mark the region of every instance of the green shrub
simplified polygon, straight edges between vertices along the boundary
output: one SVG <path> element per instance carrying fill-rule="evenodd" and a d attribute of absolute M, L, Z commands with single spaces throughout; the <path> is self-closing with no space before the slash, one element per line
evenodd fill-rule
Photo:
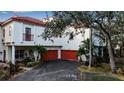
<path fill-rule="evenodd" d="M 28 65 L 26 64 L 32 60 L 28 57 L 23 60 L 24 65 Z"/>
<path fill-rule="evenodd" d="M 39 61 L 35 62 L 28 62 L 26 66 L 28 67 L 32 67 L 40 63 Z"/>
<path fill-rule="evenodd" d="M 39 58 L 39 54 L 41 56 L 41 58 L 43 58 L 43 54 L 46 52 L 47 52 L 47 49 L 44 46 L 41 45 L 37 45 L 32 48 L 33 51 L 37 51 L 38 52 L 38 55 L 37 55 L 37 60 L 40 60 Z M 42 60 L 42 59 L 41 60 Z"/>
<path fill-rule="evenodd" d="M 23 64 L 26 66 L 29 62 L 33 62 L 35 60 L 33 59 L 32 59 L 28 57 L 23 60 Z"/>
<path fill-rule="evenodd" d="M 5 70 L 7 71 L 1 70 L 0 71 L 0 80 L 7 80 L 9 77 L 9 71 Z"/>
<path fill-rule="evenodd" d="M 14 74 L 19 71 L 20 67 L 20 66 L 17 62 L 14 66 L 14 64 L 11 63 L 13 62 L 9 62 L 10 69 L 10 73 L 11 75 Z"/>

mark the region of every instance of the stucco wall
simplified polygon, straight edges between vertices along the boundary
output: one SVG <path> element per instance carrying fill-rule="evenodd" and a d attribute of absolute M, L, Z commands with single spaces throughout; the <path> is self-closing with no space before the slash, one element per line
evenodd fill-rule
<path fill-rule="evenodd" d="M 14 23 L 15 22 L 12 22 L 8 24 L 5 26 L 1 28 L 4 29 L 5 29 L 5 42 L 13 42 L 13 31 L 14 27 L 13 29 Z M 11 37 L 9 34 L 9 29 L 11 26 Z"/>
<path fill-rule="evenodd" d="M 41 32 L 40 29 L 37 29 L 36 32 L 35 36 L 36 34 L 36 38 L 35 41 L 36 39 L 36 44 L 49 45 L 54 46 L 58 45 L 62 46 L 62 50 L 77 50 L 78 49 L 80 44 L 82 43 L 80 42 L 88 38 L 89 38 L 89 29 L 86 29 L 84 33 L 84 37 L 82 34 L 77 34 L 79 35 L 75 36 L 73 40 L 69 40 L 69 36 L 64 36 L 61 38 L 51 38 L 55 41 L 53 42 L 52 42 L 48 40 L 45 41 L 41 38 L 43 37 L 37 37 L 37 35 L 41 35 L 43 32 L 44 28 L 43 27 Z M 76 31 L 72 28 L 68 28 L 65 32 L 72 30 L 70 31 Z"/>
<path fill-rule="evenodd" d="M 82 41 L 88 38 L 89 38 L 89 29 L 86 29 L 84 32 L 83 30 L 84 34 L 81 33 L 77 35 L 72 39 L 74 40 L 69 40 L 69 36 L 64 37 L 59 39 L 59 43 L 64 46 L 63 47 L 62 49 L 65 50 L 78 50 L 79 49 L 79 45 L 80 45 Z M 67 31 L 70 31 L 75 32 L 75 29 L 73 28 L 68 28 Z M 84 35 L 84 36 L 83 37 L 83 35 Z"/>
<path fill-rule="evenodd" d="M 34 25 L 20 22 L 14 22 L 14 36 L 13 34 L 14 38 L 15 45 L 20 46 L 29 46 L 41 44 L 42 45 L 56 45 L 56 43 L 52 43 L 51 41 L 44 41 L 40 35 L 43 33 L 44 29 L 44 27 Z M 32 41 L 24 41 L 23 38 L 23 33 L 25 33 L 25 28 L 27 27 L 31 28 L 31 34 L 35 35 L 34 36 L 34 40 Z"/>
<path fill-rule="evenodd" d="M 89 32 L 88 28 L 85 32 L 85 34 L 83 37 L 82 34 L 80 34 L 74 37 L 74 39 L 69 41 L 69 36 L 64 37 L 64 36 L 61 38 L 53 38 L 54 42 L 52 42 L 48 40 L 45 41 L 40 35 L 42 34 L 45 28 L 43 27 L 30 24 L 19 22 L 13 22 L 13 39 L 9 39 L 12 41 L 12 40 L 14 41 L 16 46 L 29 46 L 41 44 L 41 45 L 50 46 L 63 46 L 62 49 L 65 50 L 76 50 L 80 47 L 79 46 L 83 40 L 89 37 Z M 31 28 L 31 32 L 34 36 L 34 41 L 23 41 L 23 33 L 25 33 L 25 27 L 29 27 Z M 72 28 L 71 28 L 70 28 L 65 31 L 71 31 L 69 30 L 74 31 L 76 30 Z M 7 37 L 7 34 L 6 35 Z"/>
<path fill-rule="evenodd" d="M 13 39 L 15 43 L 15 45 L 33 45 L 34 43 L 34 41 L 29 41 L 31 42 L 27 41 L 24 41 L 23 39 L 23 35 L 25 32 L 25 27 L 30 27 L 31 29 L 31 33 L 34 34 L 35 32 L 35 26 L 30 24 L 26 24 L 21 22 L 14 22 L 14 30 L 13 28 L 14 32 L 13 36 L 14 38 Z"/>

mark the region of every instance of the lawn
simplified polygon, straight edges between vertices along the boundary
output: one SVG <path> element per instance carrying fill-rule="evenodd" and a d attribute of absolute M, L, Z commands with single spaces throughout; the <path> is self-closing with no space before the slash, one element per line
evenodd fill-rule
<path fill-rule="evenodd" d="M 83 65 L 79 67 L 78 68 L 79 72 L 80 70 L 81 75 L 81 79 L 84 80 L 100 81 L 113 81 L 124 80 L 124 75 L 121 73 L 115 73 L 117 74 L 111 73 L 111 70 L 109 64 L 103 64 L 98 67 L 91 67 L 91 69 L 88 69 L 88 67 Z"/>

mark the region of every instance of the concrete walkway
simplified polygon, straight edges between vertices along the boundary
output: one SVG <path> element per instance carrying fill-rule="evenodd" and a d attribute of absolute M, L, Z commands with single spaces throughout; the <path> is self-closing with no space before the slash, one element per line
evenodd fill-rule
<path fill-rule="evenodd" d="M 13 79 L 15 81 L 78 81 L 80 80 L 79 76 L 80 78 L 80 74 L 77 68 L 77 62 L 67 61 L 58 60 L 56 61 L 50 61 L 43 64 L 37 67 L 36 68 L 29 71 L 21 75 L 20 75 Z"/>

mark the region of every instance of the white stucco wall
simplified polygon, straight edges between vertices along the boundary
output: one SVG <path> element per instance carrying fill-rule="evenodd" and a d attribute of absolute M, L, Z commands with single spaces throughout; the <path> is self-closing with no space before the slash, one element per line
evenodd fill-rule
<path fill-rule="evenodd" d="M 15 45 L 34 45 L 34 41 L 24 41 L 23 39 L 23 35 L 25 32 L 25 27 L 27 27 L 31 28 L 31 33 L 34 34 L 35 34 L 35 26 L 30 24 L 26 24 L 21 22 L 14 22 L 14 30 L 13 28 L 14 32 L 13 35 L 13 39 L 15 43 Z"/>
<path fill-rule="evenodd" d="M 36 36 L 36 44 L 51 45 L 52 46 L 56 45 L 54 46 L 58 45 L 62 46 L 62 50 L 78 50 L 80 44 L 82 43 L 80 42 L 86 39 L 89 38 L 89 31 L 91 30 L 87 29 L 86 29 L 84 33 L 84 36 L 81 34 L 76 35 L 73 40 L 69 40 L 69 36 L 64 36 L 61 38 L 52 38 L 54 41 L 54 43 L 48 40 L 45 41 L 41 38 L 43 37 L 38 37 Z M 69 31 L 74 31 L 76 30 L 72 28 L 68 28 L 66 31 L 66 32 Z M 43 31 L 41 31 L 41 32 L 37 30 L 36 33 L 37 36 L 38 35 L 42 34 Z M 45 28 L 41 29 L 44 30 L 44 29 Z"/>
<path fill-rule="evenodd" d="M 41 38 L 43 37 L 39 36 L 43 33 L 44 29 L 44 27 L 34 25 L 20 22 L 14 22 L 14 30 L 13 28 L 14 32 L 13 38 L 14 38 L 15 45 L 20 46 L 29 46 L 41 44 L 42 45 L 56 45 L 56 43 L 52 43 L 51 41 L 43 41 L 45 40 Z M 25 33 L 25 28 L 27 27 L 31 28 L 31 34 L 35 35 L 34 36 L 34 40 L 32 41 L 24 41 L 23 38 L 23 33 Z"/>
<path fill-rule="evenodd" d="M 12 22 L 8 24 L 1 28 L 4 29 L 5 29 L 5 42 L 13 42 L 13 35 L 12 37 L 13 33 L 13 31 L 14 27 L 13 29 L 14 23 L 15 22 Z M 11 26 L 11 37 L 9 34 L 9 29 Z"/>
<path fill-rule="evenodd" d="M 86 29 L 83 37 L 82 34 L 80 34 L 74 37 L 74 39 L 69 41 L 69 36 L 65 37 L 64 36 L 61 38 L 53 38 L 54 42 L 54 43 L 48 40 L 45 41 L 40 35 L 42 34 L 45 28 L 43 27 L 34 25 L 21 22 L 14 22 L 10 24 L 6 27 L 5 26 L 6 30 L 9 26 L 10 25 L 11 25 L 13 29 L 12 33 L 12 37 L 8 37 L 8 29 L 6 32 L 6 36 L 9 38 L 5 40 L 12 41 L 14 41 L 16 46 L 31 46 L 41 44 L 41 45 L 50 46 L 62 46 L 62 49 L 65 50 L 76 50 L 80 47 L 79 46 L 84 39 L 89 38 L 89 29 Z M 31 28 L 31 34 L 35 35 L 34 36 L 34 41 L 23 41 L 23 33 L 25 33 L 25 28 L 27 27 Z M 71 28 L 69 28 L 69 30 L 67 28 L 67 31 L 71 31 L 75 31 L 75 29 Z"/>
<path fill-rule="evenodd" d="M 63 44 L 63 49 L 66 50 L 78 50 L 79 49 L 79 45 L 83 43 L 81 43 L 84 39 L 85 41 L 88 37 L 89 39 L 89 29 L 85 29 L 83 32 L 84 34 L 81 33 L 77 35 L 72 39 L 74 40 L 69 40 L 69 36 L 68 36 L 61 38 L 60 37 L 60 42 L 59 42 L 62 46 Z M 73 28 L 68 28 L 67 31 L 69 31 L 75 32 L 75 29 Z M 70 30 L 68 30 L 68 29 L 69 29 Z M 79 28 L 79 30 L 80 30 L 80 29 Z M 68 41 L 69 41 L 69 42 L 68 43 Z"/>

